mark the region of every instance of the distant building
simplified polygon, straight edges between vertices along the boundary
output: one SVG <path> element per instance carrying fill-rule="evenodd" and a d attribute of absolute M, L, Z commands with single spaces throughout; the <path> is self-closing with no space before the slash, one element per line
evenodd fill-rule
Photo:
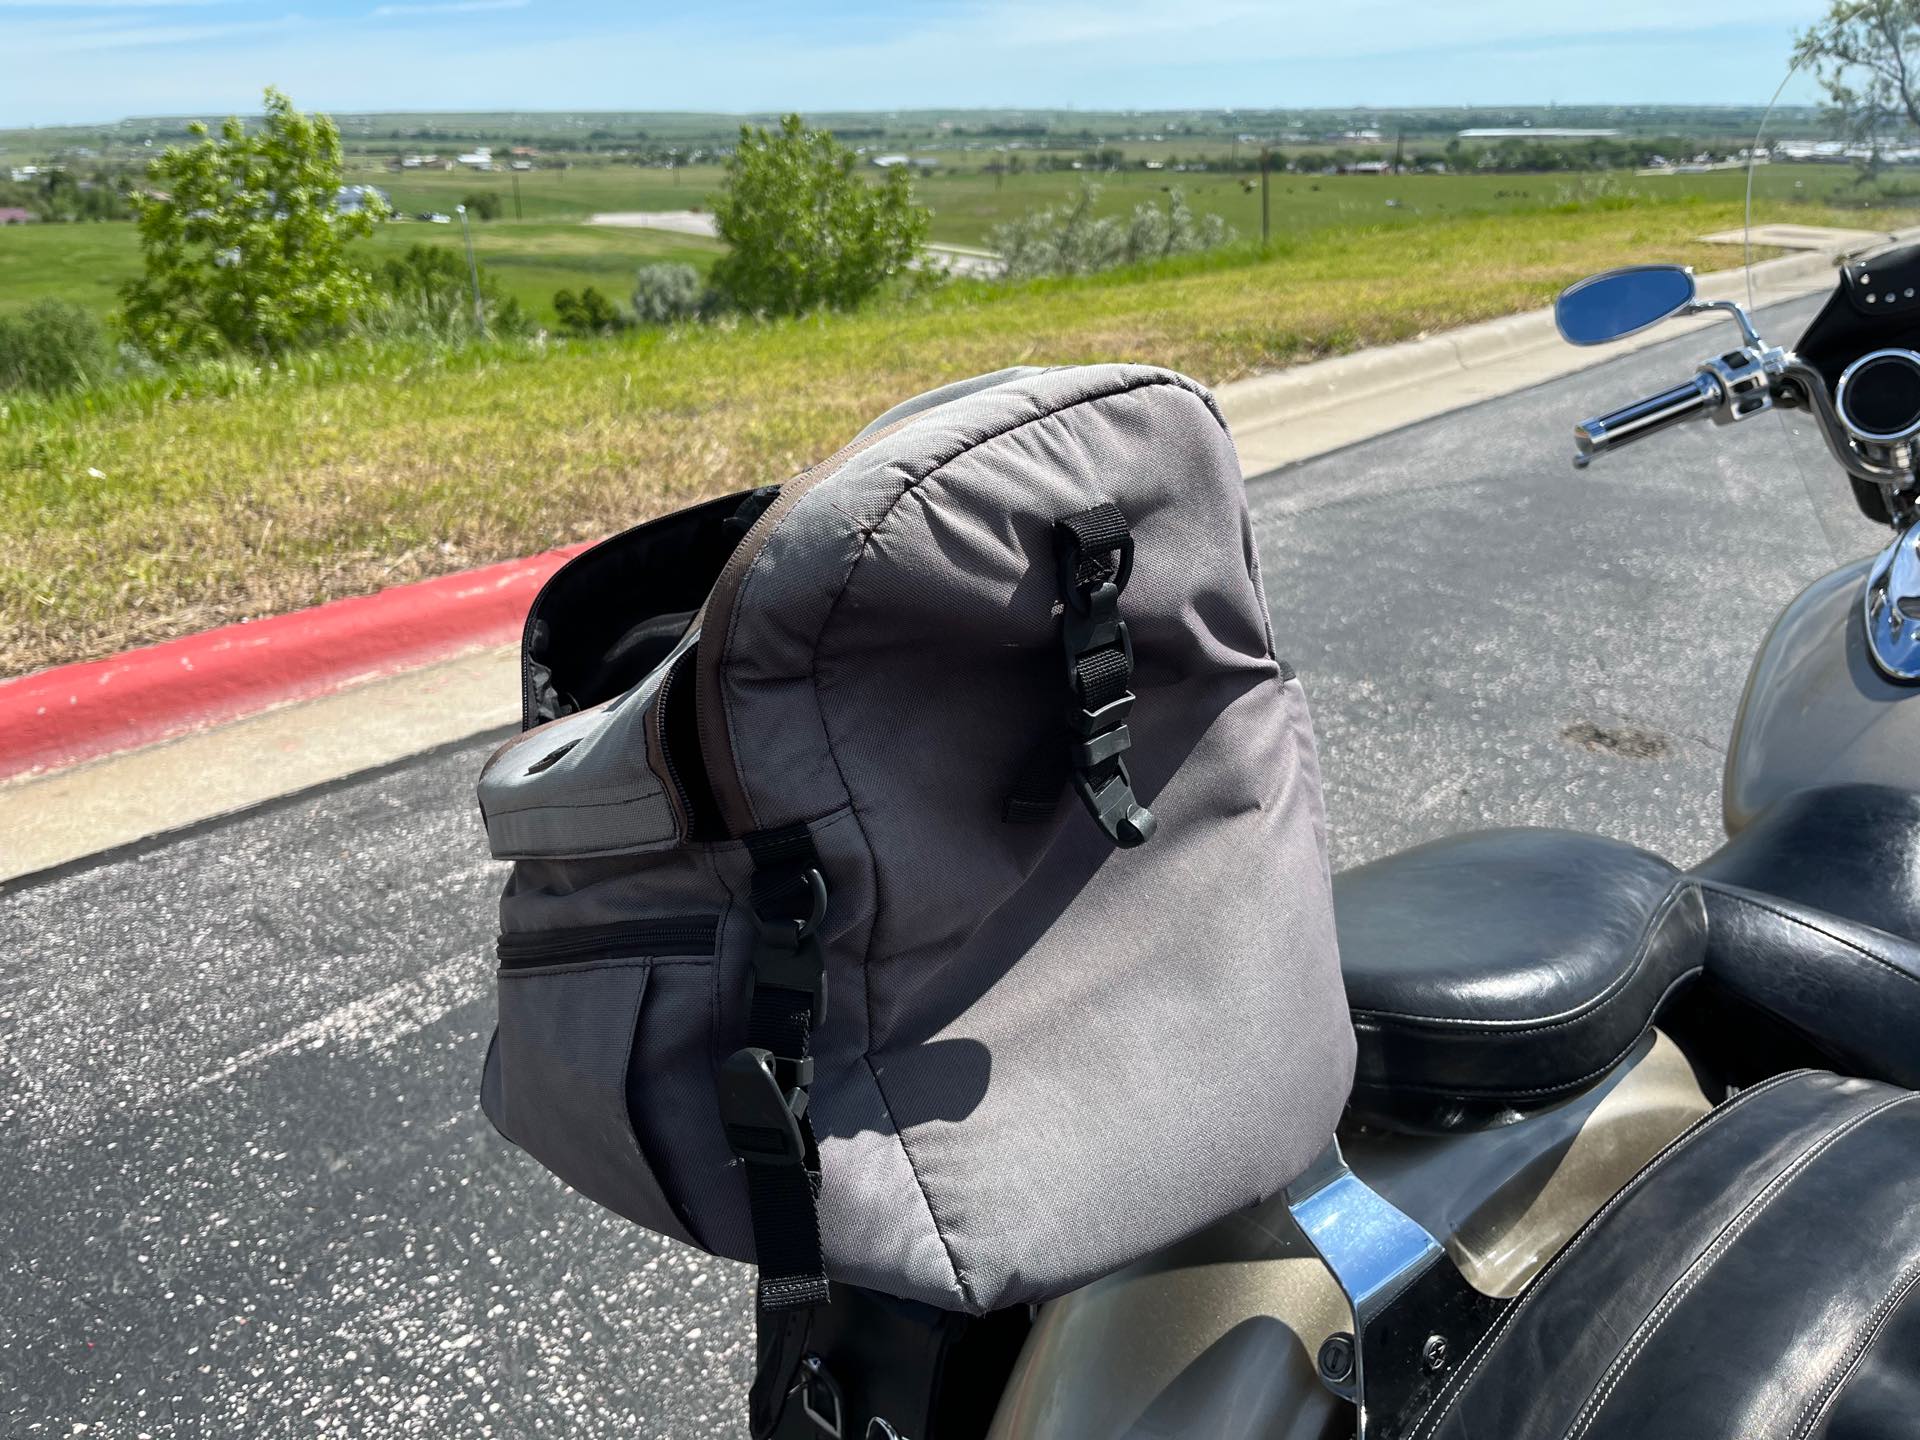
<path fill-rule="evenodd" d="M 25 183 L 37 177 L 42 173 L 40 167 L 33 165 L 24 165 L 10 168 L 11 180 L 16 184 Z"/>
<path fill-rule="evenodd" d="M 931 170 L 938 167 L 939 161 L 930 157 L 913 157 L 903 154 L 887 154 L 874 156 L 869 163 L 879 168 L 896 168 L 904 166 Z"/>
<path fill-rule="evenodd" d="M 33 223 L 37 220 L 37 216 L 29 210 L 18 207 L 0 207 L 0 226 L 17 225 Z"/>
<path fill-rule="evenodd" d="M 377 200 L 380 206 L 390 213 L 392 209 L 389 193 L 377 187 L 364 185 L 342 186 L 335 194 L 335 209 L 338 214 L 345 215 L 358 213 L 369 208 L 371 202 Z"/>
<path fill-rule="evenodd" d="M 1591 139 L 1616 138 L 1620 132 L 1615 129 L 1590 129 L 1547 127 L 1493 127 L 1462 129 L 1457 133 L 1460 139 Z"/>
<path fill-rule="evenodd" d="M 1375 175 L 1392 173 L 1393 167 L 1391 163 L 1383 160 L 1355 162 L 1345 168 L 1352 174 L 1370 174 Z"/>
<path fill-rule="evenodd" d="M 477 147 L 473 150 L 457 156 L 457 163 L 477 170 L 490 170 L 494 167 L 492 153 L 490 147 Z"/>

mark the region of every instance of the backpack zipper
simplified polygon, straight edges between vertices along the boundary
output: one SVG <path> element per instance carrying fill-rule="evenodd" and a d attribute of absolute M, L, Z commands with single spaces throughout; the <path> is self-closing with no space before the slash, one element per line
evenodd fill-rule
<path fill-rule="evenodd" d="M 501 970 L 528 968 L 574 961 L 688 954 L 711 955 L 717 946 L 718 917 L 684 916 L 633 922 L 623 922 L 565 930 L 501 934 L 496 949 Z"/>
<path fill-rule="evenodd" d="M 682 838 L 695 839 L 696 823 L 691 795 L 675 761 L 666 731 L 666 721 L 670 693 L 681 670 L 695 659 L 694 650 L 690 649 L 672 662 L 662 680 L 650 719 L 652 749 L 657 751 L 668 787 L 670 802 L 675 809 Z"/>

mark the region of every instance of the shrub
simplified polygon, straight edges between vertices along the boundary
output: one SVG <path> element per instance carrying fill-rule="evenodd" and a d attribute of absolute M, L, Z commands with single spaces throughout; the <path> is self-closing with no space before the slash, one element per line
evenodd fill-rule
<path fill-rule="evenodd" d="M 565 289 L 556 292 L 553 303 L 563 333 L 578 336 L 609 335 L 628 328 L 634 323 L 632 316 L 616 307 L 598 288 L 589 286 L 577 294 Z"/>
<path fill-rule="evenodd" d="M 464 204 L 470 216 L 477 220 L 488 221 L 499 219 L 504 212 L 504 203 L 498 192 L 488 191 L 473 191 L 463 196 L 461 203 Z"/>
<path fill-rule="evenodd" d="M 92 313 L 68 302 L 46 298 L 12 314 L 0 313 L 0 392 L 27 390 L 49 394 L 85 388 L 105 378 L 113 366 L 113 350 L 104 327 Z"/>
<path fill-rule="evenodd" d="M 858 158 L 827 131 L 806 128 L 798 115 L 788 115 L 777 132 L 744 126 L 713 209 L 720 236 L 731 247 L 712 270 L 715 289 L 744 311 L 792 315 L 820 308 L 851 309 L 910 264 L 923 247 L 930 214 L 913 202 L 906 167 L 893 168 L 880 185 L 870 185 L 853 170 Z"/>
<path fill-rule="evenodd" d="M 665 324 L 696 317 L 702 311 L 703 299 L 700 276 L 693 266 L 682 263 L 658 262 L 639 266 L 631 302 L 637 319 L 642 323 Z"/>
<path fill-rule="evenodd" d="M 1233 232 L 1218 215 L 1195 216 L 1180 190 L 1169 190 L 1164 207 L 1144 201 L 1127 218 L 1093 215 L 1100 189 L 1089 184 L 1069 207 L 1043 209 L 995 228 L 989 242 L 1003 257 L 1008 278 L 1089 274 L 1109 268 L 1213 249 L 1232 241 Z"/>
<path fill-rule="evenodd" d="M 387 260 L 375 277 L 380 299 L 372 327 L 381 333 L 420 335 L 453 341 L 473 338 L 476 332 L 471 279 L 465 259 L 455 250 L 415 243 L 401 256 Z M 485 269 L 480 270 L 481 309 L 486 331 L 499 337 L 530 334 L 533 325 L 515 298 L 503 294 Z"/>

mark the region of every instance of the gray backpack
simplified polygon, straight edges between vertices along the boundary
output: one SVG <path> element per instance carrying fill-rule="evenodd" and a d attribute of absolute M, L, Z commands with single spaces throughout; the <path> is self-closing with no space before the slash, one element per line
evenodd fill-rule
<path fill-rule="evenodd" d="M 1307 1166 L 1330 1139 L 1350 1084 L 1354 1045 L 1338 970 L 1318 766 L 1302 687 L 1275 652 L 1235 450 L 1209 393 L 1188 378 L 1151 367 L 1000 371 L 889 411 L 840 452 L 784 485 L 718 499 L 617 536 L 561 570 L 532 607 L 525 644 L 525 731 L 488 760 L 478 790 L 493 855 L 513 863 L 501 905 L 497 1031 L 485 1063 L 482 1104 L 499 1131 L 589 1198 L 650 1229 L 760 1267 L 763 1308 L 814 1305 L 833 1280 L 972 1313 L 1060 1294 L 1277 1192 Z"/>

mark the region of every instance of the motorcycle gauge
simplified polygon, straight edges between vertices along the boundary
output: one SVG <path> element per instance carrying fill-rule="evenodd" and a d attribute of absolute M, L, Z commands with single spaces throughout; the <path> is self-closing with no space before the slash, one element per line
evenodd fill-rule
<path fill-rule="evenodd" d="M 1850 363 L 1835 385 L 1834 404 L 1840 419 L 1854 438 L 1878 444 L 1896 444 L 1920 436 L 1920 354 L 1908 349 L 1891 348 L 1871 352 Z"/>

